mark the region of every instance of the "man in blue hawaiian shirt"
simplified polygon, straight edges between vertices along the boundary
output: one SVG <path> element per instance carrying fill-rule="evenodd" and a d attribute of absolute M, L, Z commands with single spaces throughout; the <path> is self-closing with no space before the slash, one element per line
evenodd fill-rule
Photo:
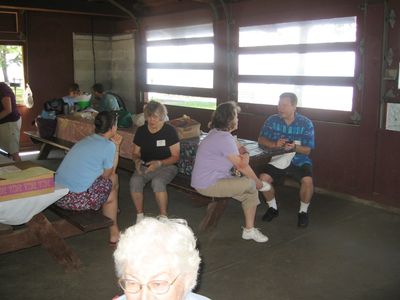
<path fill-rule="evenodd" d="M 293 150 L 295 154 L 288 165 L 289 166 L 270 163 L 265 167 L 265 173 L 260 176 L 261 179 L 271 183 L 277 184 L 281 183 L 286 176 L 292 177 L 300 183 L 300 207 L 298 215 L 298 227 L 307 227 L 309 220 L 308 209 L 313 193 L 314 188 L 312 174 L 312 162 L 308 155 L 315 146 L 314 139 L 314 127 L 310 119 L 296 112 L 297 102 L 297 96 L 293 93 L 284 93 L 280 95 L 278 107 L 278 113 L 271 116 L 266 120 L 260 132 L 258 141 L 261 146 L 272 148 L 285 147 L 288 151 Z M 262 219 L 268 222 L 279 215 L 275 197 L 275 192 L 272 188 L 269 192 L 264 193 L 269 207 Z"/>

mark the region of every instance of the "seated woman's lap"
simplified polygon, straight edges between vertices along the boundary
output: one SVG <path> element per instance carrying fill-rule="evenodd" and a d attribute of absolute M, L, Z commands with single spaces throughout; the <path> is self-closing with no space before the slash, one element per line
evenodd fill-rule
<path fill-rule="evenodd" d="M 143 192 L 144 186 L 150 181 L 151 181 L 153 192 L 167 192 L 167 187 L 166 189 L 167 184 L 171 182 L 177 174 L 178 170 L 175 165 L 170 165 L 168 166 L 163 166 L 155 171 L 144 174 L 138 174 L 136 170 L 130 180 L 130 191 L 133 192 L 139 192 L 139 193 Z"/>
<path fill-rule="evenodd" d="M 70 192 L 62 198 L 56 202 L 56 205 L 60 207 L 65 209 L 77 211 L 86 210 L 99 210 L 102 206 L 107 200 L 111 192 L 112 188 L 112 182 L 110 179 L 106 179 L 100 176 L 94 182 L 87 191 L 82 192 L 78 193 Z"/>
<path fill-rule="evenodd" d="M 220 179 L 213 185 L 205 189 L 196 189 L 199 193 L 205 196 L 212 197 L 231 197 L 241 202 L 244 209 L 256 206 L 260 203 L 259 199 L 258 194 L 254 180 L 250 179 L 246 177 L 234 177 L 232 178 Z"/>

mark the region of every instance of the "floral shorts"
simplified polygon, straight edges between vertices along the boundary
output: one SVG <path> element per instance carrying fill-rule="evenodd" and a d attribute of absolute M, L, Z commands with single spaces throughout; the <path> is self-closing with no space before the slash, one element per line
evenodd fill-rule
<path fill-rule="evenodd" d="M 87 191 L 82 192 L 78 193 L 70 192 L 66 195 L 56 202 L 56 205 L 64 209 L 72 210 L 76 211 L 87 210 L 99 210 L 102 206 L 107 200 L 111 192 L 112 186 L 112 182 L 110 179 L 106 179 L 100 176 L 94 182 Z"/>

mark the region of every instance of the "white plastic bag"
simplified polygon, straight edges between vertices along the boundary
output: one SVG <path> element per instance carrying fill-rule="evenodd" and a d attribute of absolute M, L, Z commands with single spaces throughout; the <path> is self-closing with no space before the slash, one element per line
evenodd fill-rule
<path fill-rule="evenodd" d="M 27 82 L 24 93 L 23 98 L 24 103 L 27 108 L 32 108 L 34 104 L 33 95 L 33 94 L 28 83 Z"/>

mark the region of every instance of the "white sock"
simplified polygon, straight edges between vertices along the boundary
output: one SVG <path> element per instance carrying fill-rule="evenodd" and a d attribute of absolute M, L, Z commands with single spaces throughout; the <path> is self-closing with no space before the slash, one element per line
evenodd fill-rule
<path fill-rule="evenodd" d="M 273 208 L 276 209 L 277 209 L 277 205 L 276 200 L 275 198 L 271 199 L 273 200 L 267 201 L 268 206 Z"/>
<path fill-rule="evenodd" d="M 303 212 L 307 213 L 308 208 L 310 203 L 305 203 L 301 201 L 300 202 L 300 209 L 299 211 L 300 213 Z"/>
<path fill-rule="evenodd" d="M 144 213 L 139 213 L 138 215 L 137 213 L 136 220 L 136 224 L 143 220 L 144 218 Z"/>

